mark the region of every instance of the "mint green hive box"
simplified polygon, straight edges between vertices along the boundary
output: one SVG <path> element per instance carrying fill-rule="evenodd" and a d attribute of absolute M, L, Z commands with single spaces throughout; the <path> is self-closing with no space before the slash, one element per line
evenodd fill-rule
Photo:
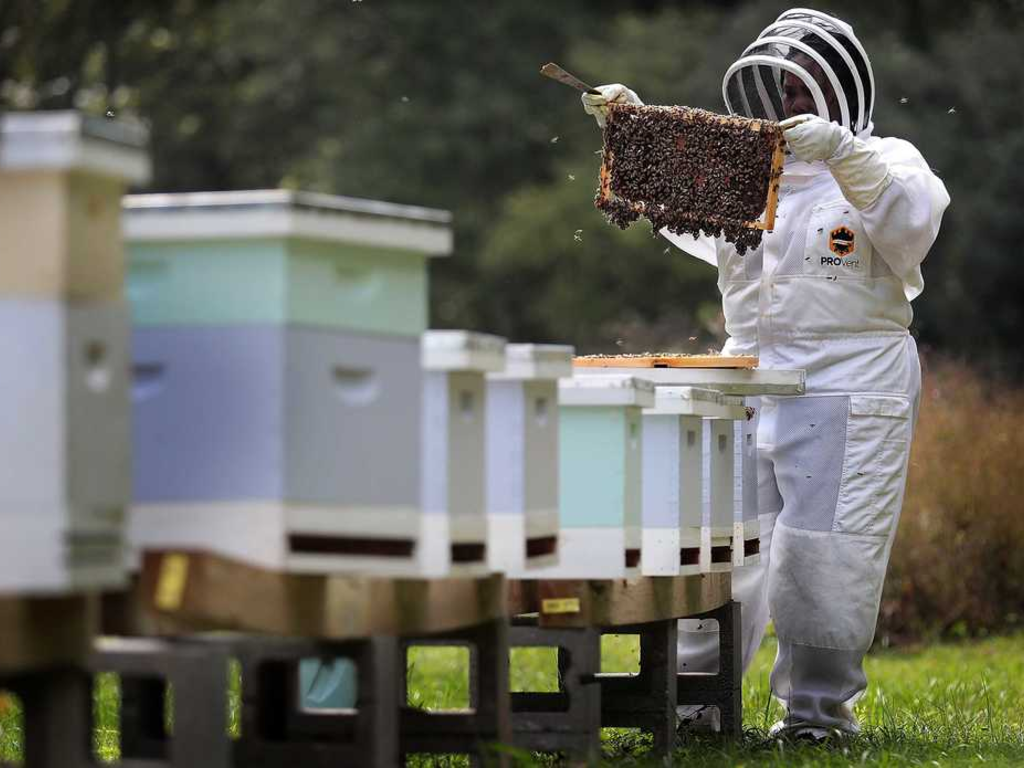
<path fill-rule="evenodd" d="M 130 195 L 123 200 L 123 224 L 130 257 L 128 288 L 135 326 L 180 326 L 258 324 L 297 324 L 364 333 L 415 336 L 426 330 L 428 315 L 427 258 L 451 253 L 450 212 L 337 196 L 282 190 L 263 191 Z"/>
<path fill-rule="evenodd" d="M 563 378 L 559 380 L 559 515 L 560 521 L 559 564 L 531 571 L 531 578 L 622 578 L 640 574 L 642 485 L 643 408 L 655 406 L 655 389 L 653 383 L 629 376 L 613 375 Z"/>

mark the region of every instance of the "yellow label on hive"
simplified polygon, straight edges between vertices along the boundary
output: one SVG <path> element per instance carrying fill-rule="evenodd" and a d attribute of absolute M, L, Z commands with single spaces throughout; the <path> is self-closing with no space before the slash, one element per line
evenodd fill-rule
<path fill-rule="evenodd" d="M 555 598 L 542 600 L 542 613 L 547 614 L 567 614 L 580 612 L 580 600 L 577 598 Z"/>
<path fill-rule="evenodd" d="M 189 563 L 188 556 L 181 554 L 170 554 L 163 557 L 158 578 L 155 595 L 155 604 L 157 609 L 167 611 L 175 611 L 179 609 L 183 600 L 188 573 Z"/>

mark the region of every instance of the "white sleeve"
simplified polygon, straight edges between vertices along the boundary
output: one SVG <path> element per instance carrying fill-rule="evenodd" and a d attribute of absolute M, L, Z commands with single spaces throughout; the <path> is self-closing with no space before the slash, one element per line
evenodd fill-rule
<path fill-rule="evenodd" d="M 704 235 L 697 237 L 690 235 L 678 235 L 671 232 L 666 228 L 662 228 L 659 233 L 674 245 L 692 256 L 713 266 L 717 269 L 718 265 L 715 239 Z"/>
<path fill-rule="evenodd" d="M 932 171 L 918 150 L 910 142 L 888 138 L 878 140 L 878 148 L 882 157 L 888 163 L 892 181 L 883 193 L 870 206 L 860 211 L 861 221 L 875 250 L 903 283 L 908 300 L 912 300 L 924 290 L 920 266 L 937 237 L 943 213 L 951 200 L 944 184 Z"/>

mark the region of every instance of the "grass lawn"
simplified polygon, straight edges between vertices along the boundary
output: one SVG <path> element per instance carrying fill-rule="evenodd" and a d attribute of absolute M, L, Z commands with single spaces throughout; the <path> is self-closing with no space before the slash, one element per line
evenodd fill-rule
<path fill-rule="evenodd" d="M 781 714 L 768 693 L 768 677 L 774 652 L 774 641 L 767 639 L 747 677 L 744 694 L 746 737 L 737 744 L 724 744 L 715 739 L 701 740 L 677 752 L 677 763 L 707 766 L 891 766 L 1024 765 L 1024 634 L 1017 636 L 872 654 L 867 664 L 871 688 L 857 708 L 865 727 L 864 735 L 839 749 L 774 744 L 766 738 L 766 730 Z M 410 704 L 427 708 L 454 709 L 467 705 L 466 651 L 454 648 L 416 649 L 410 657 Z M 521 649 L 512 656 L 512 690 L 553 690 L 555 685 L 553 652 L 541 649 Z M 98 754 L 108 762 L 117 758 L 117 680 L 110 675 L 98 681 L 95 705 L 99 726 L 94 738 Z M 21 748 L 20 719 L 16 700 L 0 692 L 0 762 L 18 760 Z M 644 765 L 645 740 L 632 732 L 608 729 L 603 736 L 609 764 Z M 606 636 L 602 658 L 605 671 L 636 671 L 636 638 Z M 237 698 L 229 703 L 231 720 L 237 728 Z M 464 765 L 457 759 L 420 764 Z"/>

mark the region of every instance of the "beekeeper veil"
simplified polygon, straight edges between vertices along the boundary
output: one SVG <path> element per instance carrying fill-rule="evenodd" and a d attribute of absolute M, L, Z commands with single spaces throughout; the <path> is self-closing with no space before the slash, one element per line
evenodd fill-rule
<path fill-rule="evenodd" d="M 785 118 L 782 97 L 784 76 L 790 72 L 804 83 L 813 97 L 817 114 L 824 119 L 837 121 L 857 134 L 868 128 L 871 120 L 875 91 L 872 71 L 867 55 L 848 24 L 827 14 L 809 9 L 796 8 L 783 12 L 773 24 L 768 26 L 727 71 L 723 80 L 723 95 L 729 113 L 778 121 Z M 830 115 L 829 104 L 834 93 L 837 113 Z M 822 84 L 813 76 L 819 69 L 822 75 Z"/>

